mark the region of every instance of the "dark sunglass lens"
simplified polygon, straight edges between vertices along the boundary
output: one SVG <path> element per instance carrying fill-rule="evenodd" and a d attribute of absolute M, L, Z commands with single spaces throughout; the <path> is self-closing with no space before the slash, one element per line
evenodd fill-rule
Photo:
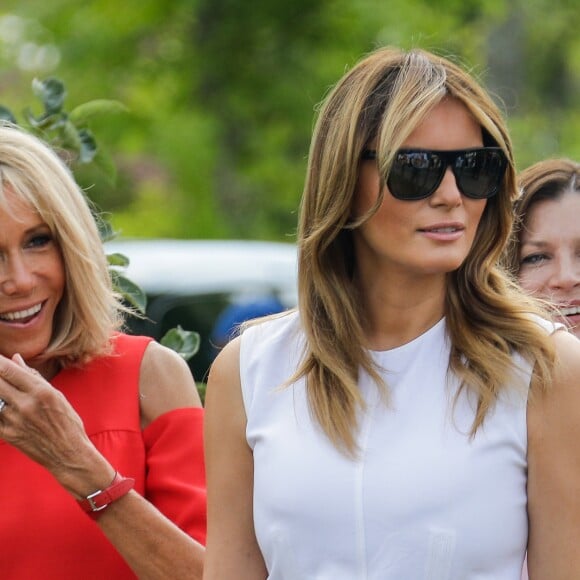
<path fill-rule="evenodd" d="M 429 196 L 438 185 L 445 170 L 442 159 L 432 152 L 424 151 L 399 151 L 396 155 L 387 180 L 387 185 L 392 195 L 400 200 L 413 200 L 422 199 Z"/>
<path fill-rule="evenodd" d="M 487 149 L 468 151 L 457 157 L 454 167 L 454 171 L 459 187 L 463 194 L 469 197 L 477 199 L 482 199 L 491 197 L 498 192 L 505 169 L 504 157 L 501 152 Z"/>

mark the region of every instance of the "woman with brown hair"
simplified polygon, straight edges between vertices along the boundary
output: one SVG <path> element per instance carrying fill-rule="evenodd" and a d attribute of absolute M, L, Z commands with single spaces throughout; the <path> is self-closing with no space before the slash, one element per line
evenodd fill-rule
<path fill-rule="evenodd" d="M 556 307 L 558 319 L 571 329 L 574 334 L 580 337 L 580 163 L 565 158 L 541 160 L 521 172 L 518 180 L 521 193 L 515 204 L 516 221 L 518 225 L 508 255 L 508 266 L 526 292 L 552 303 Z"/>
<path fill-rule="evenodd" d="M 516 191 L 512 146 L 502 116 L 488 95 L 470 75 L 449 60 L 422 50 L 381 49 L 371 53 L 345 74 L 323 102 L 313 136 L 299 222 L 299 310 L 251 325 L 222 351 L 211 369 L 206 402 L 206 455 L 208 479 L 208 545 L 205 579 L 312 578 L 331 580 L 424 578 L 518 580 L 526 548 L 535 578 L 570 578 L 571 569 L 580 574 L 580 508 L 576 498 L 580 474 L 574 442 L 580 435 L 580 391 L 572 386 L 580 372 L 580 344 L 546 319 L 540 306 L 523 294 L 498 265 L 512 227 L 512 204 Z"/>

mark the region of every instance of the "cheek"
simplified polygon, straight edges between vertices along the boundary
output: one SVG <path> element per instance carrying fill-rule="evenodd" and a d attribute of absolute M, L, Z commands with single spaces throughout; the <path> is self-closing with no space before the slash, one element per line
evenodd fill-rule
<path fill-rule="evenodd" d="M 60 292 L 61 296 L 64 292 L 64 288 L 66 284 L 66 277 L 64 263 L 62 258 L 60 254 L 54 258 L 52 269 L 53 274 L 52 281 L 54 289 Z"/>
<path fill-rule="evenodd" d="M 482 221 L 487 203 L 487 200 L 469 200 L 469 206 L 467 206 L 468 220 L 468 230 L 472 245 L 477 237 L 478 230 L 482 225 Z M 487 216 L 485 222 L 489 222 L 489 218 Z M 487 227 L 489 227 L 489 223 L 488 223 Z"/>
<path fill-rule="evenodd" d="M 487 206 L 488 200 L 484 199 L 485 200 L 469 200 L 472 204 L 471 210 L 470 212 L 472 216 L 472 221 L 476 230 L 479 225 L 481 221 Z"/>
<path fill-rule="evenodd" d="M 351 215 L 354 219 L 363 215 L 373 207 L 377 200 L 380 189 L 380 181 L 377 171 L 362 170 L 359 175 L 354 194 Z"/>
<path fill-rule="evenodd" d="M 541 292 L 544 286 L 547 275 L 539 268 L 527 269 L 521 270 L 518 275 L 518 281 L 523 290 L 529 293 L 534 293 L 541 296 Z"/>

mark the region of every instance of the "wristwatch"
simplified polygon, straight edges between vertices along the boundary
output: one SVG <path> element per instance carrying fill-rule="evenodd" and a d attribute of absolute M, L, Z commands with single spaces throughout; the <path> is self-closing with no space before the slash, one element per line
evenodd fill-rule
<path fill-rule="evenodd" d="M 107 488 L 93 492 L 83 499 L 77 501 L 80 507 L 94 519 L 98 518 L 101 514 L 111 503 L 125 495 L 134 487 L 135 480 L 132 478 L 126 478 L 116 472 L 114 478 L 111 483 Z"/>

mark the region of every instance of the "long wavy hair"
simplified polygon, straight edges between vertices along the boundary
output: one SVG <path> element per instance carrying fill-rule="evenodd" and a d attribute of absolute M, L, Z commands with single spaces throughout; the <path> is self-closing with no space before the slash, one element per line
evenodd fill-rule
<path fill-rule="evenodd" d="M 568 192 L 580 193 L 580 163 L 566 158 L 542 160 L 532 165 L 521 172 L 518 177 L 520 195 L 514 203 L 515 225 L 505 258 L 506 265 L 513 276 L 517 277 L 520 268 L 521 234 L 527 223 L 527 217 L 530 210 L 537 203 L 544 200 L 556 200 Z"/>
<path fill-rule="evenodd" d="M 56 311 L 52 336 L 47 349 L 39 359 L 56 360 L 61 367 L 78 365 L 109 351 L 111 334 L 122 326 L 123 318 L 122 313 L 127 310 L 113 290 L 105 254 L 99 235 L 96 219 L 89 202 L 75 180 L 67 166 L 50 146 L 34 136 L 10 124 L 0 124 L 0 204 L 5 205 L 7 189 L 35 209 L 49 228 L 56 241 L 64 263 L 65 279 L 64 293 Z"/>
<path fill-rule="evenodd" d="M 448 275 L 445 313 L 451 345 L 450 369 L 461 381 L 461 390 L 468 389 L 474 392 L 478 402 L 471 432 L 474 436 L 513 372 L 512 354 L 516 350 L 535 364 L 539 383 L 545 386 L 550 375 L 554 354 L 547 337 L 529 313 L 544 313 L 535 302 L 523 294 L 497 263 L 512 229 L 512 203 L 517 194 L 511 142 L 500 111 L 486 92 L 471 76 L 450 60 L 418 49 L 407 52 L 387 47 L 372 52 L 344 75 L 330 92 L 320 108 L 311 144 L 307 174 L 301 205 L 298 236 L 299 252 L 299 306 L 301 321 L 307 338 L 305 355 L 293 379 L 305 377 L 310 412 L 337 449 L 351 455 L 356 454 L 357 419 L 364 403 L 358 388 L 359 371 L 363 369 L 388 393 L 388 389 L 371 357 L 364 332 L 365 313 L 354 278 L 356 267 L 351 232 L 371 217 L 382 204 L 384 190 L 369 212 L 352 222 L 351 216 L 362 150 L 375 140 L 380 173 L 384 184 L 395 152 L 435 106 L 445 98 L 454 98 L 464 104 L 482 128 L 484 144 L 501 147 L 510 161 L 499 193 L 487 202 L 472 248 L 461 267 Z"/>

